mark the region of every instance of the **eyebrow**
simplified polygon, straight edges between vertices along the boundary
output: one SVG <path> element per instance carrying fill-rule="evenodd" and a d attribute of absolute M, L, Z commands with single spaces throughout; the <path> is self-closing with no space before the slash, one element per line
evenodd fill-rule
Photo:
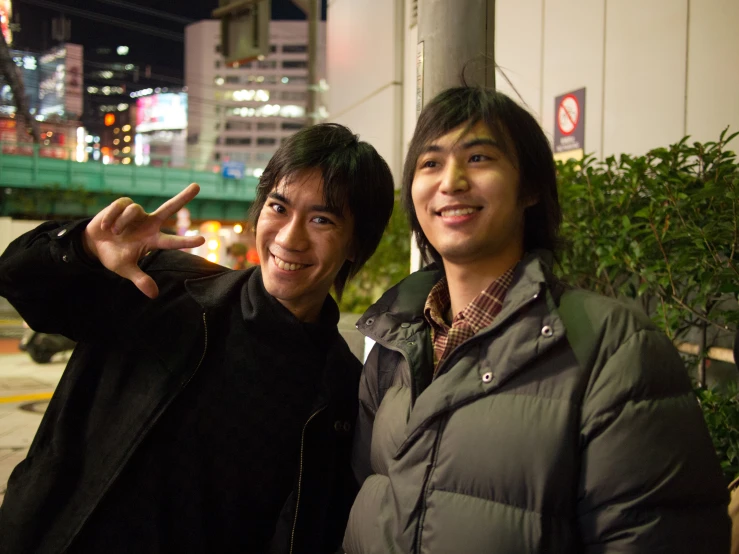
<path fill-rule="evenodd" d="M 492 138 L 484 137 L 472 139 L 461 144 L 461 149 L 465 150 L 480 146 L 490 146 L 501 150 L 500 144 Z M 432 152 L 436 153 L 445 151 L 444 148 L 436 144 L 430 144 L 421 151 L 421 154 Z"/>
<path fill-rule="evenodd" d="M 313 211 L 327 213 L 331 214 L 338 218 L 344 219 L 343 214 L 338 209 L 334 208 L 324 205 L 314 205 L 309 207 L 310 211 Z M 269 193 L 268 198 L 276 200 L 290 206 L 291 203 L 284 195 L 274 191 Z"/>

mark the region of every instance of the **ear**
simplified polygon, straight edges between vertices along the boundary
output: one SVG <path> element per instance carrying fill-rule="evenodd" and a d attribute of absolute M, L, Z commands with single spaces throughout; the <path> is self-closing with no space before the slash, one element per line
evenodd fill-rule
<path fill-rule="evenodd" d="M 346 259 L 353 264 L 356 258 L 356 253 L 357 249 L 356 238 L 353 238 L 351 243 L 347 251 L 347 255 Z"/>
<path fill-rule="evenodd" d="M 524 208 L 529 208 L 539 203 L 539 196 L 537 195 L 533 195 L 522 199 L 522 204 Z"/>

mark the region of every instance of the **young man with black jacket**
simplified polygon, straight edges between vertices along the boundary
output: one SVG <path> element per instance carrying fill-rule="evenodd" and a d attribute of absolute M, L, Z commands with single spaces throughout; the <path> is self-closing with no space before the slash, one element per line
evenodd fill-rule
<path fill-rule="evenodd" d="M 235 272 L 177 250 L 200 245 L 202 238 L 161 234 L 160 226 L 199 192 L 194 183 L 149 215 L 130 199 L 120 198 L 89 221 L 44 224 L 13 242 L 0 259 L 0 292 L 36 330 L 64 334 L 78 342 L 27 456 L 12 473 L 0 515 L 0 552 L 9 554 L 217 552 L 324 553 L 337 549 L 356 488 L 348 472 L 360 366 L 337 331 L 338 308 L 328 291 L 333 287 L 337 294 L 375 251 L 393 207 L 393 180 L 387 165 L 372 147 L 341 126 L 325 124 L 304 129 L 284 142 L 261 177 L 251 215 L 262 266 Z"/>

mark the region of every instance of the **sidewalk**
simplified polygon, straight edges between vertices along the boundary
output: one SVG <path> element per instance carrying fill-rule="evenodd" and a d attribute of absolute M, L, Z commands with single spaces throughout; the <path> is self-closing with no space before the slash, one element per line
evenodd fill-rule
<path fill-rule="evenodd" d="M 27 354 L 18 351 L 18 338 L 0 338 L 0 504 L 3 498 L 8 477 L 16 465 L 24 459 L 41 420 L 45 408 L 65 368 L 67 356 L 63 355 L 48 364 L 35 364 Z"/>

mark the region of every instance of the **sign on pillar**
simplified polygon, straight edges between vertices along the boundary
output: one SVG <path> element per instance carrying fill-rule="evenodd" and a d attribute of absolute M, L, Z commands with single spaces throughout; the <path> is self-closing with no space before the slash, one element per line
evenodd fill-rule
<path fill-rule="evenodd" d="M 555 117 L 553 150 L 555 159 L 563 161 L 570 159 L 582 159 L 584 152 L 585 114 L 585 87 L 577 90 L 560 95 L 555 98 Z"/>

